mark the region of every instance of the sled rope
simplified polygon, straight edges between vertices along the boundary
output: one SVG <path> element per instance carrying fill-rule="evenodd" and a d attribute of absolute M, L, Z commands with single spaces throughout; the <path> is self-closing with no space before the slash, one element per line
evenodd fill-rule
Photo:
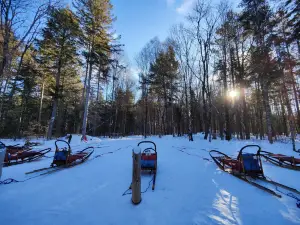
<path fill-rule="evenodd" d="M 201 155 L 193 154 L 189 153 L 185 151 L 182 149 L 176 149 L 179 151 L 191 156 L 197 157 L 210 162 L 214 162 L 212 160 L 205 157 L 199 156 Z"/>
<path fill-rule="evenodd" d="M 92 160 L 100 157 L 107 154 L 112 154 L 121 150 L 124 149 L 124 150 L 128 148 L 128 147 L 132 147 L 133 148 L 130 144 L 129 146 L 127 146 L 123 148 L 122 147 L 117 149 L 113 151 L 103 153 L 95 156 L 91 159 L 88 161 L 91 161 Z"/>
<path fill-rule="evenodd" d="M 24 180 L 17 180 L 12 178 L 8 178 L 2 181 L 0 181 L 0 185 L 5 185 L 15 183 L 20 183 L 25 182 L 32 179 L 45 175 L 58 171 L 64 169 L 76 166 L 76 165 L 80 165 L 78 164 L 75 165 L 67 167 L 58 167 L 53 170 L 48 171 L 44 173 L 39 174 L 35 176 L 28 178 Z M 94 158 L 86 160 L 85 162 L 92 161 L 92 160 L 107 154 L 112 154 L 123 149 L 128 149 L 126 148 L 130 147 L 134 148 L 130 145 L 123 148 L 118 148 L 117 150 L 100 154 L 95 156 Z M 48 168 L 44 168 L 32 171 L 28 173 L 25 174 L 27 174 L 44 171 L 45 170 L 53 168 L 54 167 L 46 167 Z M 145 190 L 147 191 L 147 190 L 149 187 Z M 151 182 L 153 180 L 152 178 Z"/>
<path fill-rule="evenodd" d="M 143 191 L 140 193 L 146 193 L 149 189 L 153 180 L 154 180 L 154 176 L 155 176 L 154 174 L 152 178 L 149 182 L 147 188 Z M 123 196 L 132 194 L 132 192 L 128 192 L 130 189 L 131 191 L 131 184 L 130 187 L 121 195 Z"/>
<path fill-rule="evenodd" d="M 274 185 L 276 190 L 282 194 L 291 198 L 295 199 L 297 201 L 296 205 L 299 209 L 300 207 L 300 198 L 299 198 L 293 193 L 292 192 L 286 193 L 282 191 L 278 188 L 278 185 L 274 184 L 272 185 Z M 271 180 L 268 176 L 267 178 L 272 181 L 272 178 Z"/>
<path fill-rule="evenodd" d="M 290 192 L 288 193 L 283 192 L 280 190 L 279 190 L 277 185 L 275 185 L 276 190 L 282 194 L 294 199 L 297 201 L 296 205 L 299 209 L 300 207 L 300 198 L 299 198 L 294 194 Z"/>
<path fill-rule="evenodd" d="M 24 180 L 17 180 L 12 178 L 8 178 L 2 181 L 0 181 L 0 185 L 5 185 L 13 183 L 20 183 L 25 182 L 32 179 L 36 178 L 43 175 L 44 174 L 40 174 L 26 179 Z"/>

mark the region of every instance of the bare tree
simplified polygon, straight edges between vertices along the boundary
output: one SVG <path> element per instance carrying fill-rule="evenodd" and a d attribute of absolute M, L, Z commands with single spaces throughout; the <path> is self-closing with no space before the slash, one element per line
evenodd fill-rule
<path fill-rule="evenodd" d="M 185 131 L 187 134 L 188 130 L 191 134 L 193 130 L 192 125 L 193 124 L 191 112 L 192 102 L 191 95 L 193 76 L 193 70 L 195 66 L 195 53 L 193 50 L 194 40 L 191 36 L 190 32 L 185 28 L 183 24 L 180 24 L 172 27 L 170 36 L 178 59 L 179 59 L 180 65 L 179 69 L 183 84 L 183 94 L 185 105 L 185 113 L 187 128 Z"/>
<path fill-rule="evenodd" d="M 0 34 L 3 41 L 2 44 L 2 59 L 0 63 L 0 77 L 3 77 L 4 73 L 9 69 L 12 57 L 19 49 L 20 46 L 24 46 L 24 49 L 21 58 L 20 62 L 22 62 L 22 58 L 32 42 L 36 35 L 37 30 L 40 25 L 42 20 L 47 13 L 50 6 L 50 1 L 42 1 L 20 0 L 2 0 L 0 4 L 1 14 L 1 30 Z M 18 39 L 18 41 L 14 41 L 14 39 Z M 31 19 L 30 15 L 33 15 Z"/>
<path fill-rule="evenodd" d="M 191 32 L 196 42 L 196 47 L 199 52 L 198 65 L 199 68 L 197 77 L 201 80 L 202 88 L 203 117 L 205 130 L 205 134 L 204 139 L 207 139 L 210 132 L 211 120 L 211 113 L 212 105 L 210 89 L 209 81 L 210 67 L 210 60 L 212 52 L 212 45 L 218 19 L 217 15 L 213 12 L 213 8 L 206 1 L 202 0 L 198 0 L 193 10 L 193 12 L 188 18 L 191 23 L 192 27 Z"/>

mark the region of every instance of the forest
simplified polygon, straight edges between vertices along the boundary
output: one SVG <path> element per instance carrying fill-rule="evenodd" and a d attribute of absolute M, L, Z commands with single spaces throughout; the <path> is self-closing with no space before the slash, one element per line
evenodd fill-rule
<path fill-rule="evenodd" d="M 168 37 L 163 41 L 155 37 L 144 46 L 136 56 L 135 63 L 138 69 L 138 74 L 133 74 L 125 57 L 121 38 L 114 29 L 114 21 L 118 18 L 113 13 L 113 6 L 110 0 L 74 0 L 70 6 L 51 1 L 11 0 L 1 0 L 0 67 L 0 136 L 17 138 L 33 136 L 43 136 L 49 139 L 72 133 L 80 133 L 84 135 L 118 137 L 132 135 L 167 135 L 180 136 L 199 132 L 204 133 L 204 138 L 210 141 L 219 137 L 224 140 L 257 138 L 266 139 L 271 143 L 285 136 L 290 138 L 296 151 L 295 138 L 300 131 L 299 86 L 300 62 L 300 0 L 267 1 L 263 0 L 241 0 L 238 9 L 234 9 L 229 1 L 223 1 L 215 6 L 204 0 L 196 0 L 192 11 L 187 15 L 184 23 L 174 25 L 170 28 Z"/>

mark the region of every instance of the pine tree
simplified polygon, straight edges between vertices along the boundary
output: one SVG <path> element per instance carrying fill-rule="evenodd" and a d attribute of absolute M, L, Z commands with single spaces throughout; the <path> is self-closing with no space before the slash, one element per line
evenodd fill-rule
<path fill-rule="evenodd" d="M 51 139 L 54 124 L 57 113 L 58 103 L 61 96 L 61 80 L 65 75 L 68 71 L 68 67 L 71 65 L 75 65 L 78 63 L 77 52 L 77 39 L 80 33 L 78 21 L 73 13 L 68 9 L 63 8 L 59 9 L 52 8 L 50 15 L 45 28 L 44 28 L 42 33 L 43 39 L 39 42 L 41 62 L 45 63 L 46 67 L 45 69 L 51 71 L 55 79 L 55 85 L 54 89 L 53 98 L 52 111 L 48 129 L 47 138 Z"/>
<path fill-rule="evenodd" d="M 271 111 L 269 95 L 269 91 L 272 80 L 271 51 L 271 43 L 268 38 L 272 31 L 273 24 L 271 23 L 272 14 L 268 4 L 265 0 L 243 0 L 241 4 L 243 7 L 243 11 L 240 17 L 240 20 L 244 26 L 245 32 L 249 32 L 252 34 L 255 41 L 255 45 L 251 46 L 251 57 L 252 59 L 251 64 L 252 68 L 249 69 L 254 73 L 258 75 L 258 82 L 261 87 L 262 91 L 262 97 L 266 118 L 266 125 L 269 143 L 273 143 L 273 135 L 272 128 Z"/>
<path fill-rule="evenodd" d="M 76 13 L 79 19 L 83 33 L 81 37 L 81 42 L 84 49 L 85 47 L 84 54 L 86 59 L 87 67 L 86 65 L 87 70 L 85 82 L 86 82 L 84 105 L 84 110 L 82 130 L 82 135 L 85 136 L 86 135 L 88 114 L 89 100 L 91 88 L 91 83 L 92 75 L 94 67 L 97 62 L 101 64 L 102 57 L 103 55 L 107 56 L 111 50 L 110 42 L 113 40 L 112 35 L 109 31 L 113 22 L 114 18 L 111 13 L 112 9 L 112 5 L 109 0 L 74 0 L 74 6 L 76 10 Z M 102 53 L 99 56 L 99 51 Z"/>
<path fill-rule="evenodd" d="M 156 59 L 155 63 L 152 64 L 150 69 L 151 73 L 151 84 L 153 89 L 157 95 L 159 100 L 163 100 L 164 104 L 164 109 L 161 116 L 162 120 L 162 124 L 161 125 L 163 129 L 160 131 L 166 134 L 167 132 L 167 128 L 166 129 L 167 124 L 168 112 L 168 106 L 173 104 L 174 94 L 177 90 L 178 68 L 178 63 L 175 57 L 174 49 L 169 45 L 166 52 L 160 52 Z M 171 133 L 169 128 L 168 133 Z"/>

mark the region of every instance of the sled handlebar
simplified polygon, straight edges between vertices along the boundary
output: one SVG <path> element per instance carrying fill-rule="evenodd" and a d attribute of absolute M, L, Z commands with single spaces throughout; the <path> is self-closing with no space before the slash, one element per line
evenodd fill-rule
<path fill-rule="evenodd" d="M 68 151 L 71 151 L 71 147 L 69 143 L 63 140 L 57 140 L 56 142 L 55 140 L 56 151 L 60 151 L 59 150 L 57 143 L 60 142 L 62 142 L 66 144 L 67 144 L 68 148 Z"/>
<path fill-rule="evenodd" d="M 230 157 L 224 153 L 217 150 L 210 150 L 209 153 L 209 155 L 212 157 L 210 158 L 214 158 L 218 156 L 213 156 L 213 153 L 216 153 L 227 158 L 232 158 Z"/>
<path fill-rule="evenodd" d="M 237 158 L 239 158 L 242 154 L 243 150 L 249 147 L 257 147 L 258 149 L 257 153 L 258 155 L 261 150 L 261 147 L 258 145 L 247 145 L 243 147 L 242 146 L 241 150 L 240 150 Z"/>
<path fill-rule="evenodd" d="M 155 153 L 157 153 L 156 148 L 156 144 L 154 142 L 150 141 L 142 141 L 138 143 L 138 146 L 140 146 L 140 144 L 147 143 L 149 143 L 153 145 L 155 147 L 153 148 L 147 148 L 143 151 L 147 150 L 151 150 L 149 149 L 154 150 Z"/>

